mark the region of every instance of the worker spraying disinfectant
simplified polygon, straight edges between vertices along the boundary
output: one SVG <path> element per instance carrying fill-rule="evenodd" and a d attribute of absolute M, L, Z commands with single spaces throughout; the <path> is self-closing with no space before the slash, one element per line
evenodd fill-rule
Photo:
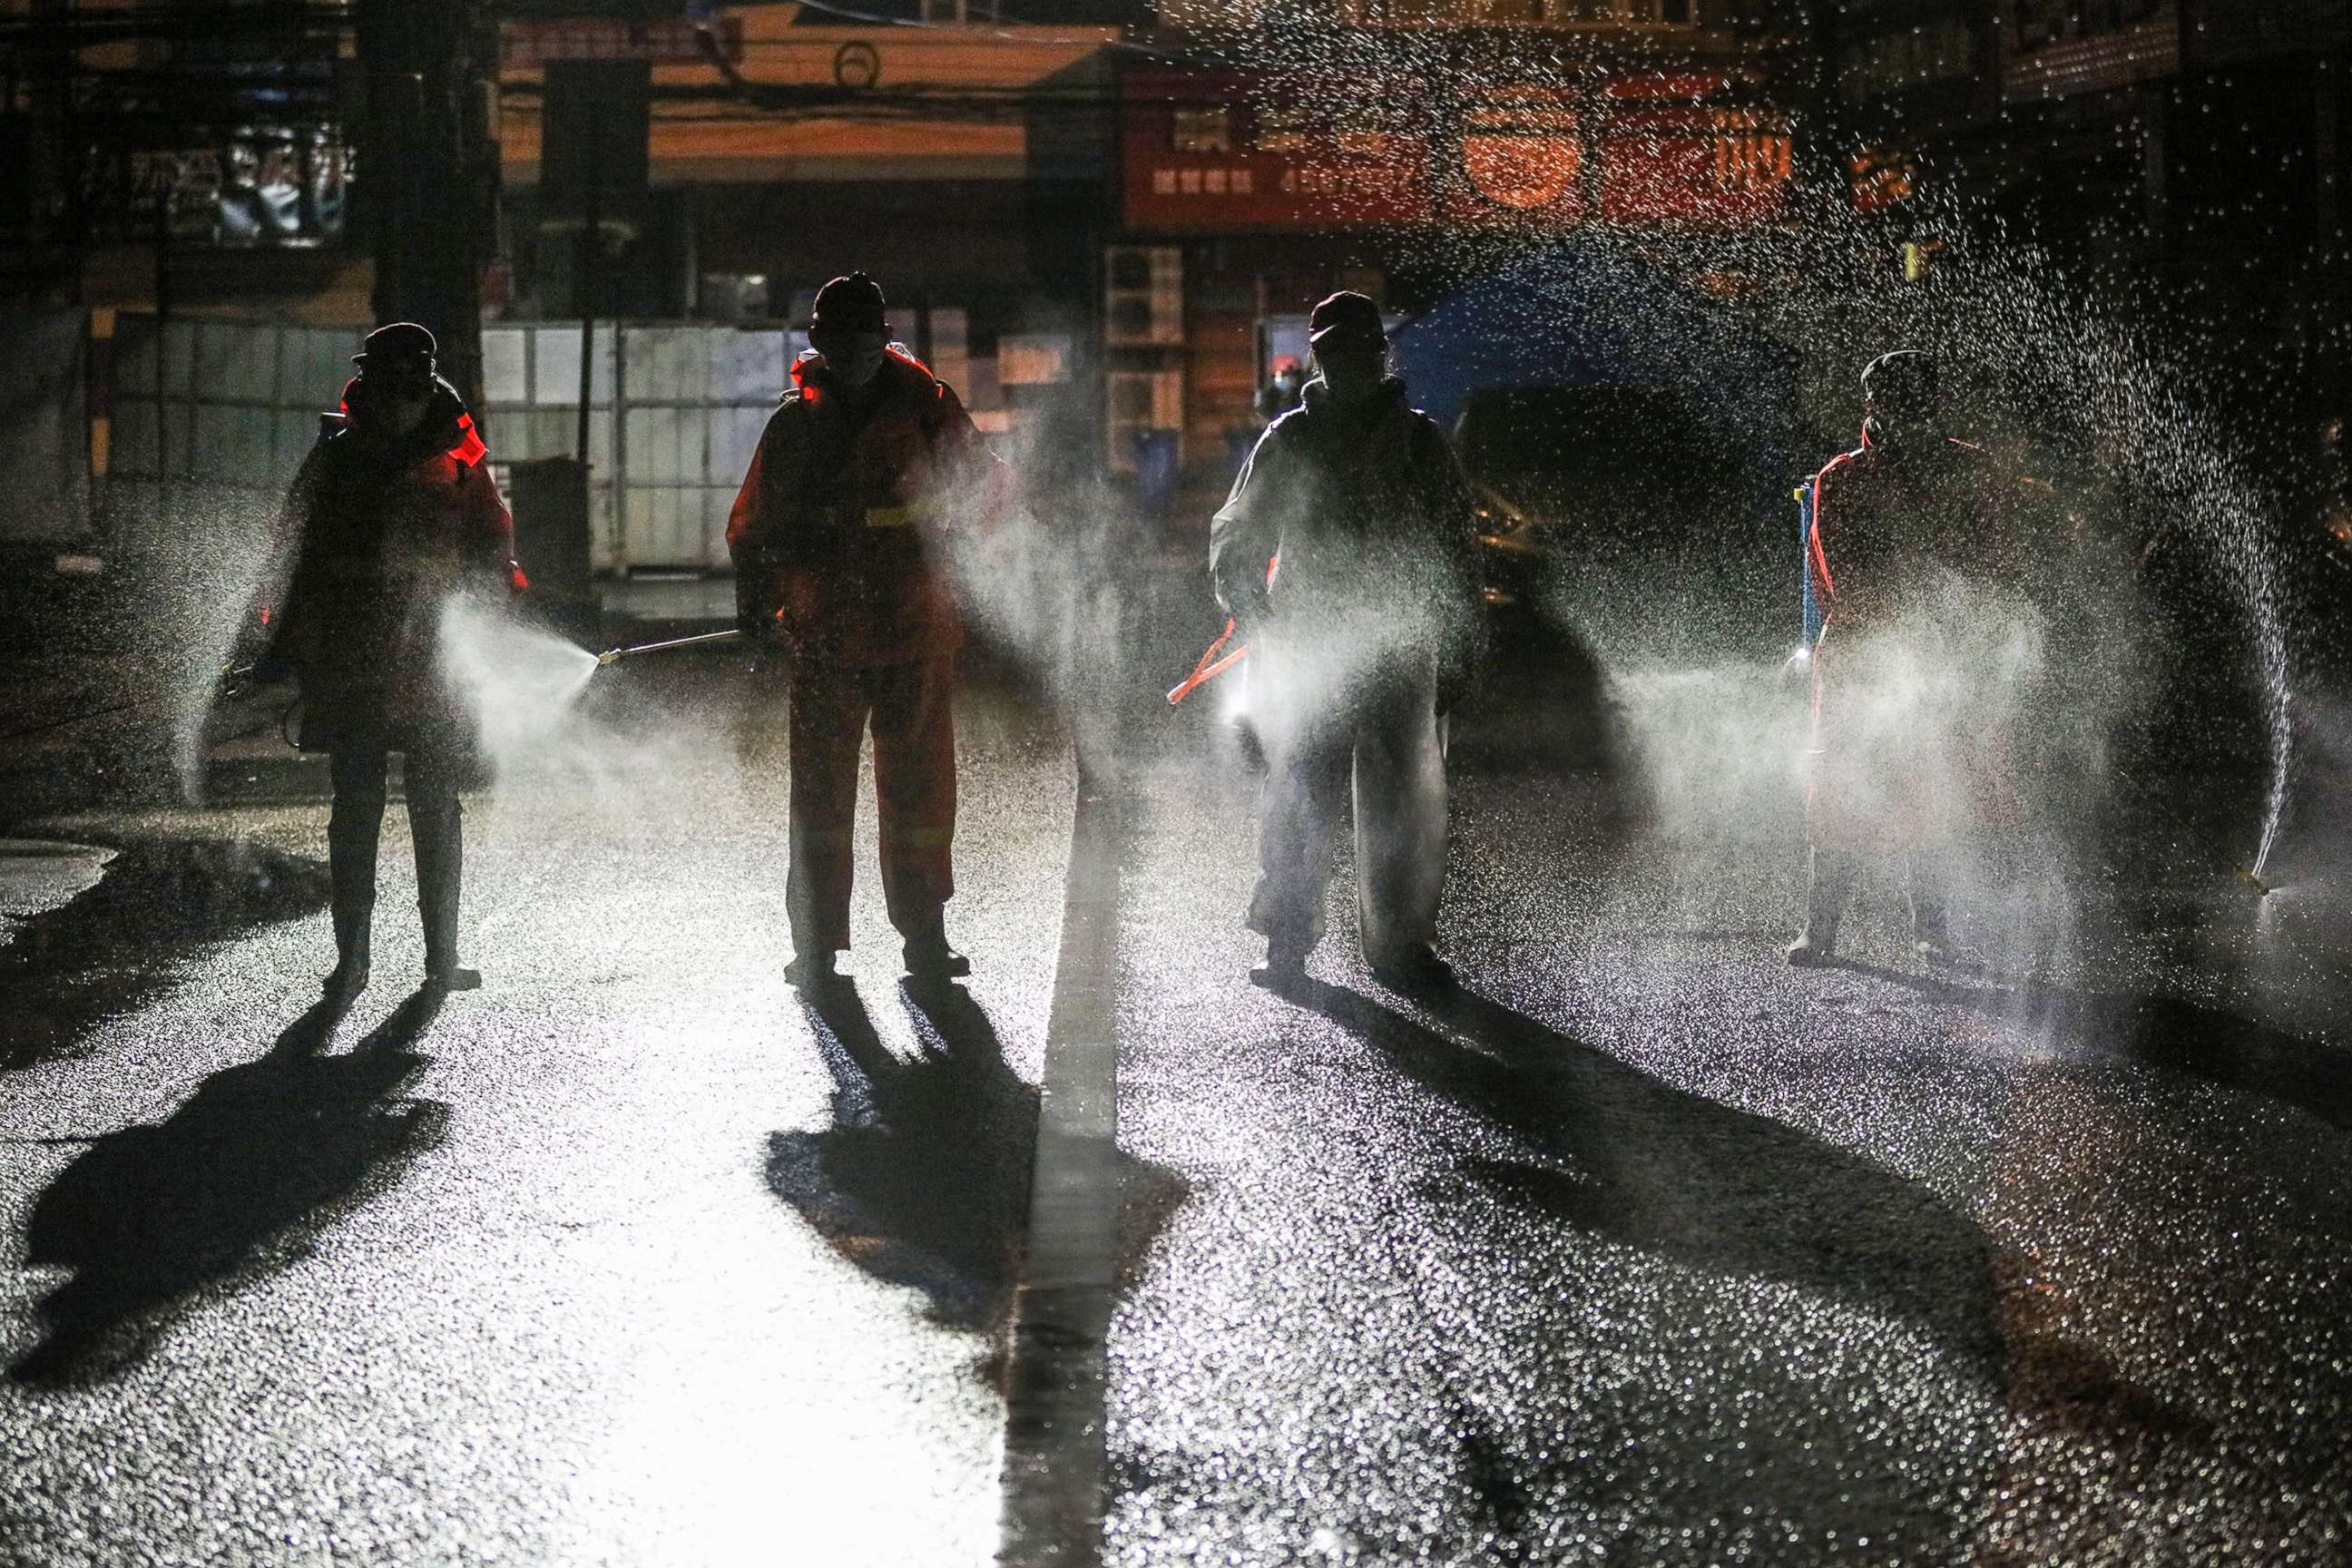
<path fill-rule="evenodd" d="M 1276 421 L 1260 440 L 1212 525 L 1211 573 L 1217 597 L 1248 641 L 1268 705 L 1265 731 L 1269 764 L 1261 828 L 1260 875 L 1246 922 L 1269 943 L 1261 982 L 1276 988 L 1297 984 L 1324 929 L 1324 900 L 1338 831 L 1353 798 L 1363 953 L 1379 977 L 1400 989 L 1443 988 L 1452 973 L 1434 948 L 1447 839 L 1443 719 L 1473 664 L 1482 615 L 1472 553 L 1475 506 L 1453 450 L 1435 423 L 1405 404 L 1403 384 L 1386 374 L 1387 338 L 1377 304 L 1364 295 L 1341 291 L 1317 305 L 1309 324 L 1318 377 L 1305 385 L 1303 405 Z M 1171 700 L 1215 671 L 1209 658 Z"/>
<path fill-rule="evenodd" d="M 470 594 L 500 600 L 524 586 L 511 552 L 512 521 L 487 465 L 488 452 L 455 389 L 435 374 L 436 341 L 424 326 L 402 321 L 367 336 L 340 414 L 297 474 L 287 508 L 297 552 L 284 613 L 275 618 L 265 673 L 291 671 L 302 687 L 300 746 L 330 754 L 333 805 L 328 831 L 337 963 L 323 984 L 329 1004 L 346 1007 L 369 984 L 377 852 L 390 753 L 400 752 L 415 851 L 427 985 L 437 990 L 471 989 L 480 976 L 458 963 L 461 787 L 476 767 L 472 735 L 437 635 L 446 602 Z"/>
<path fill-rule="evenodd" d="M 1805 818 L 1811 852 L 1804 927 L 1786 956 L 1799 967 L 1821 966 L 1835 957 L 1841 923 L 1865 858 L 1902 861 L 1916 950 L 1932 965 L 1956 963 L 1948 913 L 1955 853 L 1964 837 L 2014 830 L 2021 816 L 2011 718 L 1979 691 L 1991 672 L 1954 667 L 1928 650 L 1950 595 L 1998 593 L 2013 585 L 2022 571 L 2018 492 L 2000 483 L 1983 450 L 1948 436 L 1938 366 L 1926 353 L 1902 349 L 1876 358 L 1864 372 L 1864 446 L 1832 461 L 1813 481 L 1807 552 L 1808 582 L 1821 614 L 1818 647 L 1811 659 L 1814 772 Z"/>

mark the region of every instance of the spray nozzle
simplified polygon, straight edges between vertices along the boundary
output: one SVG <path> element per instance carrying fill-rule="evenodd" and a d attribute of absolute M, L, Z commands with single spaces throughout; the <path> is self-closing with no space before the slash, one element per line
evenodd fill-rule
<path fill-rule="evenodd" d="M 740 628 L 613 648 L 594 657 L 597 668 L 607 667 L 625 658 L 649 653 L 730 643 L 741 640 L 746 635 Z"/>
<path fill-rule="evenodd" d="M 2253 889 L 2261 897 L 2267 898 L 2274 891 L 2273 888 L 2265 882 L 2250 868 L 2240 866 L 2236 869 L 2237 876 Z"/>

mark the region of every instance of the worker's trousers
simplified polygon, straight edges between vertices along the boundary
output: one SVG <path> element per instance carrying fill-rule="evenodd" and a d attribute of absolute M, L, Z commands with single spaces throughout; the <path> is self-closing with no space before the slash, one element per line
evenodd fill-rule
<path fill-rule="evenodd" d="M 1433 943 L 1445 868 L 1447 810 L 1443 721 L 1437 714 L 1433 679 L 1384 680 L 1356 699 L 1313 712 L 1284 712 L 1278 702 L 1266 740 L 1269 769 L 1263 797 L 1259 878 L 1248 913 L 1248 928 L 1303 952 L 1321 939 L 1336 837 L 1349 813 L 1351 781 L 1360 926 L 1364 956 L 1374 964 L 1396 961 Z"/>
<path fill-rule="evenodd" d="M 909 939 L 938 931 L 943 904 L 954 893 L 950 853 L 957 799 L 951 699 L 953 660 L 946 657 L 869 668 L 802 659 L 791 678 L 789 731 L 790 819 L 787 905 L 796 955 L 848 948 L 854 828 L 862 739 L 870 721 L 873 736 L 882 884 L 889 919 Z"/>
<path fill-rule="evenodd" d="M 380 829 L 387 801 L 387 767 L 390 752 L 400 749 L 424 931 L 428 955 L 454 957 L 462 876 L 462 809 L 458 788 L 469 763 L 463 737 L 437 726 L 412 735 L 360 726 L 345 726 L 331 755 L 331 807 L 328 830 L 331 906 L 341 941 L 347 929 L 363 930 L 373 909 Z"/>

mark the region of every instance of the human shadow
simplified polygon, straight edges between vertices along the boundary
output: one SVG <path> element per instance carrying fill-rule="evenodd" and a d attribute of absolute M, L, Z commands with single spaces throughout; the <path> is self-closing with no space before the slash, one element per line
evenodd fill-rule
<path fill-rule="evenodd" d="M 1714 1274 L 1775 1279 L 1913 1324 L 1975 1374 L 1997 1383 L 2005 1361 L 1995 1301 L 1995 1248 L 1977 1221 L 1915 1180 L 1785 1123 L 1683 1090 L 1502 1005 L 1464 991 L 1430 1004 L 1430 1015 L 1460 1035 L 1460 1040 L 1351 989 L 1312 982 L 1297 999 L 1372 1044 L 1414 1079 L 1514 1134 L 1537 1154 L 1529 1160 L 1471 1158 L 1457 1172 L 1506 1205 Z"/>
<path fill-rule="evenodd" d="M 152 840 L 131 844 L 116 855 L 97 882 L 66 903 L 20 922 L 0 959 L 0 1072 L 73 1054 L 105 1020 L 135 1011 L 176 984 L 178 962 L 202 946 L 258 925 L 305 916 L 326 905 L 327 868 L 314 859 L 247 843 L 191 840 Z"/>
<path fill-rule="evenodd" d="M 171 1325 L 205 1296 L 217 1296 L 300 1259 L 332 1224 L 394 1184 L 415 1157 L 439 1143 L 447 1117 L 445 1105 L 400 1096 L 428 1059 L 412 1049 L 438 1014 L 439 994 L 421 989 L 346 1054 L 324 1054 L 338 1015 L 321 1003 L 288 1026 L 267 1055 L 213 1074 L 163 1123 L 130 1127 L 97 1140 L 35 1199 L 26 1227 L 26 1264 L 72 1271 L 40 1304 L 44 1337 L 8 1369 L 18 1384 L 74 1386 L 101 1382 L 136 1364 Z"/>
<path fill-rule="evenodd" d="M 1935 1000 L 2042 1030 L 2060 1039 L 2073 1055 L 2126 1062 L 2191 1078 L 2298 1109 L 2340 1130 L 2352 1130 L 2352 1052 L 2191 1001 L 2158 994 L 2081 992 L 2026 983 L 1976 984 L 1843 960 L 1842 969 L 1901 986 Z"/>
<path fill-rule="evenodd" d="M 1009 1318 L 1026 1243 L 1040 1103 L 1038 1090 L 1012 1069 L 986 1012 L 958 984 L 908 981 L 899 989 L 922 1048 L 911 1058 L 898 1058 L 880 1040 L 863 1002 L 848 984 L 801 1001 L 835 1084 L 833 1124 L 822 1130 L 772 1132 L 764 1163 L 767 1184 L 844 1258 L 879 1279 L 919 1289 L 932 1321 L 967 1331 L 993 1332 Z M 1122 1283 L 1189 1190 L 1174 1173 L 1116 1152 L 1105 1199 L 1119 1205 L 1118 1248 Z"/>
<path fill-rule="evenodd" d="M 1011 1069 L 987 1014 L 959 986 L 908 986 L 900 993 L 922 1045 L 915 1058 L 899 1058 L 881 1041 L 862 1000 L 848 984 L 801 1002 L 834 1082 L 834 1122 L 823 1130 L 771 1133 L 764 1164 L 768 1184 L 843 1256 L 879 1279 L 921 1290 L 931 1320 L 957 1329 L 985 1330 L 1002 1322 L 1009 1307 L 1025 1217 L 1038 1112 L 1038 1091 Z"/>

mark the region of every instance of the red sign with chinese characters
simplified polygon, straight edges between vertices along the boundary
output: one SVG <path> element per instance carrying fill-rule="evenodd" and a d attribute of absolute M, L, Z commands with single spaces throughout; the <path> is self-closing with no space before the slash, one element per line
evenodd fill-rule
<path fill-rule="evenodd" d="M 1524 224 L 1567 228 L 1590 220 L 1633 226 L 1672 224 L 1743 225 L 1773 217 L 1784 202 L 1793 151 L 1784 118 L 1774 110 L 1727 104 L 1730 79 L 1720 75 L 1642 75 L 1613 79 L 1596 92 L 1549 83 L 1490 85 L 1460 112 L 1458 142 L 1442 146 L 1423 91 L 1412 84 L 1358 94 L 1355 107 L 1332 109 L 1332 96 L 1290 104 L 1272 81 L 1243 75 L 1152 71 L 1128 75 L 1122 126 L 1125 221 L 1129 229 L 1171 232 Z"/>
<path fill-rule="evenodd" d="M 1122 154 L 1126 221 L 1131 227 L 1193 231 L 1388 226 L 1425 223 L 1432 217 L 1425 169 L 1426 139 L 1403 128 L 1402 114 L 1387 123 L 1334 124 L 1334 116 L 1272 101 L 1254 79 L 1234 75 L 1137 72 L 1126 78 Z"/>

